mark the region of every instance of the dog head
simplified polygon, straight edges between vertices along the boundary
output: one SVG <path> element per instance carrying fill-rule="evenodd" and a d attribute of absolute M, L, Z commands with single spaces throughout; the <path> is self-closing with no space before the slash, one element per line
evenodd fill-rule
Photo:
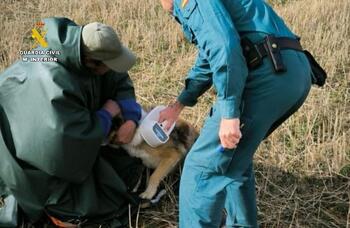
<path fill-rule="evenodd" d="M 194 127 L 189 123 L 181 119 L 179 119 L 170 135 L 170 140 L 172 144 L 176 147 L 184 147 L 184 153 L 188 152 L 191 147 L 194 143 L 198 136 L 198 133 Z M 108 137 L 108 143 L 114 145 L 119 145 L 117 138 L 117 131 L 125 121 L 121 115 L 117 115 L 114 119 L 113 117 L 111 130 Z M 132 140 L 128 145 L 135 147 L 140 145 L 145 142 L 140 132 L 140 128 L 137 128 L 134 136 Z"/>
<path fill-rule="evenodd" d="M 189 123 L 181 119 L 179 119 L 176 123 L 174 129 L 170 135 L 170 137 L 176 146 L 183 145 L 186 152 L 188 152 L 194 143 L 198 136 L 199 135 L 196 129 Z"/>

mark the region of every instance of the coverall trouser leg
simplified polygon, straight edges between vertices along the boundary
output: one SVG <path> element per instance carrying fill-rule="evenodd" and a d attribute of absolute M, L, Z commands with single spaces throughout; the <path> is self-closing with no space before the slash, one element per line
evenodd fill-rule
<path fill-rule="evenodd" d="M 270 60 L 265 57 L 263 66 L 249 73 L 242 99 L 241 110 L 242 137 L 236 149 L 228 149 L 223 152 L 217 152 L 221 142 L 218 135 L 221 118 L 220 111 L 215 103 L 205 122 L 199 137 L 186 158 L 180 184 L 180 228 L 213 227 L 219 227 L 221 222 L 223 208 L 226 208 L 228 215 L 226 223 L 227 227 L 258 227 L 257 219 L 253 165 L 253 155 L 260 143 L 269 132 L 275 123 L 279 123 L 298 109 L 306 98 L 311 85 L 310 68 L 306 58 L 303 53 L 290 50 L 283 50 L 282 55 L 288 71 L 279 75 L 274 72 Z"/>

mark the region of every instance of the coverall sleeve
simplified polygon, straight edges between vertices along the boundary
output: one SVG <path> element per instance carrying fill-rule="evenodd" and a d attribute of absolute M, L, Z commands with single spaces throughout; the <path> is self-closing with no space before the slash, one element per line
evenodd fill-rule
<path fill-rule="evenodd" d="M 186 80 L 185 81 L 185 87 L 177 98 L 180 103 L 186 106 L 193 106 L 197 103 L 197 99 L 206 91 L 211 87 L 212 83 L 212 73 L 208 61 L 202 57 L 202 53 L 200 52 L 197 57 L 195 65 L 190 71 Z"/>
<path fill-rule="evenodd" d="M 221 117 L 227 119 L 236 118 L 240 118 L 240 108 L 241 98 L 248 72 L 240 44 L 240 38 L 231 18 L 222 2 L 223 1 L 203 1 L 189 0 L 196 2 L 188 5 L 188 7 L 195 7 L 190 9 L 191 14 L 187 20 L 188 25 L 195 36 L 199 51 L 207 60 L 210 66 L 212 73 L 212 80 L 217 93 L 217 101 L 220 109 Z M 186 7 L 182 10 L 188 10 Z"/>

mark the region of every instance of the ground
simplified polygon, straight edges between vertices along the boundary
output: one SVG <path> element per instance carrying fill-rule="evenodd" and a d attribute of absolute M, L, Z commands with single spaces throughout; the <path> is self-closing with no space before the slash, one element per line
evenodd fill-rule
<path fill-rule="evenodd" d="M 350 102 L 350 25 L 350 0 L 285 0 L 272 2 L 274 7 L 296 34 L 300 35 L 303 46 L 312 52 L 328 72 L 329 76 L 326 86 L 322 88 L 313 87 L 308 99 L 301 109 L 260 146 L 255 158 L 259 220 L 261 227 L 350 227 Z M 144 105 L 167 104 L 174 99 L 184 85 L 184 78 L 194 61 L 196 54 L 195 48 L 184 40 L 179 27 L 175 21 L 161 9 L 159 0 L 115 0 L 111 1 L 95 0 L 88 1 L 70 0 L 40 0 L 36 1 L 22 0 L 1 0 L 0 5 L 0 72 L 20 57 L 19 51 L 30 47 L 30 32 L 35 23 L 48 16 L 61 16 L 68 17 L 81 24 L 98 21 L 108 24 L 117 29 L 122 39 L 138 56 L 137 65 L 131 70 L 130 74 L 135 83 L 138 100 Z M 177 191 L 172 188 L 178 182 L 178 173 L 164 181 L 171 192 L 162 203 L 156 207 L 140 211 L 137 218 L 133 218 L 130 227 L 175 227 L 177 223 Z M 199 130 L 214 97 L 213 92 L 207 92 L 196 107 L 187 109 L 182 116 L 191 121 Z"/>

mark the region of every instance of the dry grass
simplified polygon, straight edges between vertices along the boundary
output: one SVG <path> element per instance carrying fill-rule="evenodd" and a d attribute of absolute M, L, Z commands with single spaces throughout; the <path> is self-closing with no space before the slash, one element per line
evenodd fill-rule
<path fill-rule="evenodd" d="M 316 55 L 329 74 L 328 84 L 322 89 L 314 88 L 301 110 L 280 127 L 270 138 L 261 145 L 256 155 L 257 185 L 259 215 L 261 227 L 350 227 L 350 208 L 349 204 L 350 192 L 350 104 L 350 0 L 294 0 L 292 1 L 275 1 L 275 7 L 297 34 L 301 35 L 303 44 Z M 35 22 L 44 17 L 51 16 L 66 16 L 81 24 L 93 21 L 100 21 L 111 25 L 119 31 L 123 41 L 137 53 L 139 60 L 137 65 L 131 72 L 131 76 L 134 80 L 139 101 L 145 105 L 167 103 L 174 99 L 183 86 L 183 79 L 193 62 L 196 52 L 195 48 L 184 41 L 179 26 L 161 10 L 158 0 L 119 0 L 109 1 L 97 0 L 89 1 L 67 0 L 54 1 L 2 0 L 0 4 L 0 71 L 19 58 L 18 50 L 27 49 L 29 32 Z M 177 225 L 177 194 L 170 194 L 165 202 L 153 209 L 141 210 L 139 220 L 133 220 L 132 227 L 173 227 Z M 213 99 L 213 94 L 206 93 L 195 108 L 188 109 L 183 115 L 199 128 Z M 172 186 L 179 179 L 175 176 L 167 178 L 166 185 Z"/>

